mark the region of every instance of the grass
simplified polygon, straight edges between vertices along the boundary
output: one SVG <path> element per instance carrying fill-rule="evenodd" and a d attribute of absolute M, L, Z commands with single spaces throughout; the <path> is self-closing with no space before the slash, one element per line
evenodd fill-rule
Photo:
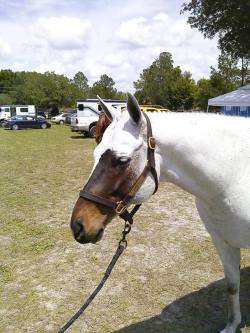
<path fill-rule="evenodd" d="M 11 131 L 0 129 L 0 161 L 1 171 L 0 186 L 1 190 L 0 211 L 0 329 L 0 333 L 47 332 L 56 332 L 78 308 L 99 282 L 115 250 L 122 228 L 121 220 L 115 219 L 105 232 L 105 236 L 100 244 L 82 246 L 73 240 L 69 226 L 71 212 L 78 195 L 91 170 L 94 141 L 72 134 L 67 126 L 53 126 L 47 130 L 33 130 Z M 202 332 L 207 333 L 219 332 L 226 320 L 226 303 L 222 268 L 210 239 L 198 217 L 192 197 L 170 184 L 162 184 L 159 192 L 137 213 L 129 241 L 128 248 L 118 263 L 107 284 L 85 314 L 68 331 L 72 333 L 155 333 L 159 332 L 186 333 Z M 250 333 L 250 251 L 242 250 L 242 287 L 241 298 L 243 317 L 243 325 L 237 332 Z"/>

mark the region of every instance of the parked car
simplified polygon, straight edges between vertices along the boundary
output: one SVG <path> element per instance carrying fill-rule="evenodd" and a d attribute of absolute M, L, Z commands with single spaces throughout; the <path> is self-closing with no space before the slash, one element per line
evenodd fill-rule
<path fill-rule="evenodd" d="M 157 105 L 140 105 L 140 107 L 142 111 L 151 112 L 166 112 L 170 111 L 170 110 L 161 106 Z"/>
<path fill-rule="evenodd" d="M 60 114 L 56 116 L 51 118 L 51 122 L 53 123 L 60 124 L 64 124 L 65 122 L 66 117 L 71 115 L 71 113 L 64 113 Z"/>
<path fill-rule="evenodd" d="M 76 132 L 81 133 L 89 137 L 94 138 L 96 134 L 96 125 L 99 118 L 100 112 L 101 111 L 98 99 L 87 99 L 83 100 L 77 100 L 77 116 L 71 118 L 71 128 L 72 132 Z M 104 102 L 109 105 L 119 110 L 126 106 L 126 100 L 121 100 L 105 99 Z"/>
<path fill-rule="evenodd" d="M 44 129 L 52 127 L 51 126 L 51 125 L 47 120 L 40 116 L 35 117 L 31 116 L 14 116 L 8 119 L 9 120 L 4 121 L 3 126 L 5 128 L 16 130 L 23 128 L 40 128 Z"/>
<path fill-rule="evenodd" d="M 37 116 L 40 116 L 46 119 L 46 115 L 45 112 L 41 111 L 38 111 L 37 114 Z"/>
<path fill-rule="evenodd" d="M 72 117 L 76 117 L 77 115 L 77 113 L 71 113 L 70 115 L 66 116 L 65 120 L 65 124 L 71 124 L 71 121 Z"/>
<path fill-rule="evenodd" d="M 84 111 L 81 111 L 81 116 L 73 117 L 71 123 L 71 128 L 72 132 L 79 132 L 87 136 L 94 138 L 96 133 L 96 125 L 99 118 L 99 113 L 92 108 L 90 107 L 84 107 Z"/>

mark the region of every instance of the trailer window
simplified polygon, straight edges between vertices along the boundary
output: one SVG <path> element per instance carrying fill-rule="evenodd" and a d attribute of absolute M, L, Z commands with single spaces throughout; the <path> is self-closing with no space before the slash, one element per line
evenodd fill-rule
<path fill-rule="evenodd" d="M 78 109 L 79 111 L 83 111 L 84 107 L 84 105 L 82 104 L 78 104 Z"/>
<path fill-rule="evenodd" d="M 20 112 L 23 112 L 28 113 L 28 108 L 24 107 L 21 107 L 20 110 Z"/>
<path fill-rule="evenodd" d="M 81 113 L 81 116 L 86 117 L 94 117 L 98 116 L 98 114 L 88 107 L 84 107 L 84 109 Z"/>

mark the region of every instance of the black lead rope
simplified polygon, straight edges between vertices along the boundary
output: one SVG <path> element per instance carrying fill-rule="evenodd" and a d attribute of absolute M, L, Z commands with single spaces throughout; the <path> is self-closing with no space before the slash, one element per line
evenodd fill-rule
<path fill-rule="evenodd" d="M 133 216 L 137 211 L 141 205 L 137 204 L 139 205 L 135 205 L 131 212 L 129 213 L 130 217 L 129 220 L 127 220 L 121 216 L 125 221 L 125 224 L 124 229 L 122 233 L 122 238 L 119 242 L 117 249 L 112 259 L 109 264 L 107 269 L 102 279 L 99 284 L 94 291 L 80 308 L 71 318 L 58 332 L 59 333 L 64 333 L 80 316 L 85 310 L 92 302 L 96 296 L 100 291 L 109 277 L 117 261 L 125 249 L 126 249 L 127 245 L 126 235 L 130 232 L 132 223 L 133 223 Z"/>
<path fill-rule="evenodd" d="M 112 271 L 112 270 L 121 254 L 122 254 L 126 247 L 126 244 L 120 243 L 119 244 L 115 254 L 112 259 L 101 281 L 95 290 L 80 308 L 72 317 L 58 332 L 58 333 L 62 333 L 66 331 L 80 316 L 91 303 L 102 288 Z"/>

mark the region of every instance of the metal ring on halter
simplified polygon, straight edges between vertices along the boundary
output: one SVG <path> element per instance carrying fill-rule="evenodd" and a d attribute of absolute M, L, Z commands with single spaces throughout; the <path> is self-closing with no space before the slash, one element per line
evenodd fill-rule
<path fill-rule="evenodd" d="M 119 215 L 123 213 L 124 212 L 126 208 L 126 204 L 122 201 L 118 201 L 120 202 L 117 202 L 117 207 L 115 208 L 115 212 Z"/>
<path fill-rule="evenodd" d="M 154 137 L 149 137 L 148 140 L 148 145 L 150 149 L 154 150 L 156 145 L 156 142 Z"/>
<path fill-rule="evenodd" d="M 123 246 L 124 248 L 124 250 L 127 246 L 127 240 L 125 239 L 121 239 L 119 242 L 119 246 Z"/>

